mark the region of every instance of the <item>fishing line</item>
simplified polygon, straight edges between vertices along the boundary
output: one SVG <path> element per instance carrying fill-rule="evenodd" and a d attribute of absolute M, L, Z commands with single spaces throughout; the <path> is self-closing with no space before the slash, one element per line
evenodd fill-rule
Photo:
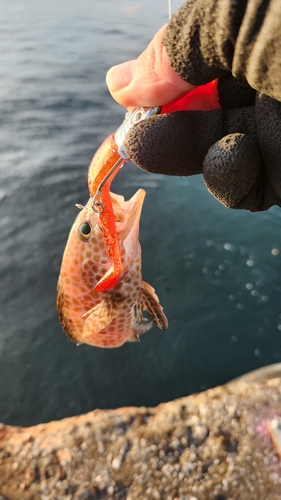
<path fill-rule="evenodd" d="M 171 7 L 171 0 L 168 0 L 168 16 L 169 20 L 170 20 L 172 16 Z"/>

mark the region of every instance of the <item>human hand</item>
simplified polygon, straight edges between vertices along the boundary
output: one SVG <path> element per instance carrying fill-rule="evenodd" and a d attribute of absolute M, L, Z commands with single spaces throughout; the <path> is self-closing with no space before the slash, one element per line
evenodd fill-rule
<path fill-rule="evenodd" d="M 215 198 L 227 207 L 255 211 L 266 210 L 273 205 L 281 205 L 281 173 L 279 168 L 281 145 L 281 103 L 264 95 L 259 95 L 244 81 L 239 81 L 230 76 L 218 80 L 218 93 L 222 108 L 207 112 L 197 111 L 179 111 L 153 117 L 136 125 L 128 133 L 124 143 L 127 156 L 139 167 L 150 172 L 171 175 L 191 175 L 203 173 L 204 181 L 208 189 Z"/>
<path fill-rule="evenodd" d="M 164 25 L 156 34 L 153 39 L 143 53 L 135 60 L 129 61 L 111 68 L 107 74 L 107 85 L 112 96 L 118 103 L 127 108 L 136 108 L 144 106 L 152 107 L 162 105 L 173 101 L 194 88 L 194 86 L 184 81 L 172 68 L 165 48 L 162 44 L 167 25 Z"/>
<path fill-rule="evenodd" d="M 247 209 L 251 211 L 265 210 L 275 204 L 281 206 L 281 176 L 279 167 L 281 159 L 281 133 L 280 124 L 281 106 L 280 102 L 265 95 L 261 95 L 248 85 L 245 78 L 237 79 L 231 75 L 232 66 L 226 53 L 221 59 L 209 66 L 205 63 L 208 58 L 213 61 L 217 54 L 210 54 L 210 45 L 206 44 L 206 53 L 200 56 L 197 38 L 185 41 L 189 49 L 172 57 L 170 53 L 175 52 L 174 39 L 178 36 L 179 47 L 184 47 L 176 20 L 166 34 L 164 41 L 173 64 L 182 77 L 197 84 L 205 83 L 211 79 L 219 76 L 217 92 L 214 85 L 210 96 L 214 98 L 215 107 L 219 96 L 221 109 L 207 112 L 197 111 L 185 111 L 156 116 L 134 126 L 126 136 L 125 147 L 128 157 L 140 167 L 148 171 L 170 175 L 191 175 L 203 172 L 204 180 L 210 192 L 227 207 Z M 152 57 L 146 57 L 146 50 L 141 57 L 142 62 L 137 72 L 137 78 L 128 84 L 128 79 L 123 90 L 121 83 L 117 93 L 111 92 L 124 105 L 129 102 L 134 107 L 145 104 L 144 99 L 145 95 L 154 96 L 149 105 L 157 105 L 161 102 L 153 100 L 162 93 L 153 91 L 161 89 L 158 81 L 151 77 L 151 60 L 155 69 L 161 66 L 161 56 L 158 62 Z M 188 94 L 188 105 L 184 109 L 208 110 L 212 108 L 207 101 L 197 96 L 199 91 L 203 86 Z M 182 94 L 177 91 L 169 95 L 169 101 Z M 188 60 L 183 72 L 182 68 L 185 56 Z M 159 49 L 154 51 L 155 56 L 163 54 Z M 277 87 L 271 86 L 273 96 Z M 146 82 L 145 87 L 141 87 L 142 80 Z M 138 92 L 134 86 L 136 82 L 139 86 Z M 192 5 L 191 0 L 184 7 Z M 167 82 L 165 77 L 163 91 Z M 206 0 L 206 4 L 215 0 Z M 162 103 L 168 102 L 162 98 Z"/>

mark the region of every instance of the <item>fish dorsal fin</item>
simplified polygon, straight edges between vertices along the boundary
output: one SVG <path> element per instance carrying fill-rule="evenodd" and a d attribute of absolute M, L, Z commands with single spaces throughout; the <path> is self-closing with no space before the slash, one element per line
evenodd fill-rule
<path fill-rule="evenodd" d="M 164 313 L 161 305 L 153 287 L 147 283 L 143 281 L 142 284 L 139 295 L 140 305 L 141 309 L 147 311 L 153 322 L 158 328 L 166 330 L 168 327 L 168 321 Z"/>

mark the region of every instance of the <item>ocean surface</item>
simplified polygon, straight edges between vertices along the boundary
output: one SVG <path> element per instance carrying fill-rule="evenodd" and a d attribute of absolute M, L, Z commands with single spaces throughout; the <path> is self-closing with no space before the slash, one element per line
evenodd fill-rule
<path fill-rule="evenodd" d="M 73 415 L 99 408 L 114 408 L 126 405 L 153 405 L 224 383 L 248 371 L 281 360 L 281 245 L 280 241 L 281 209 L 275 207 L 264 213 L 253 214 L 225 209 L 208 193 L 200 176 L 183 179 L 146 174 L 130 163 L 126 165 L 115 180 L 114 191 L 129 198 L 140 186 L 147 192 L 141 223 L 140 235 L 143 253 L 143 278 L 155 287 L 169 320 L 169 329 L 165 333 L 154 328 L 136 344 L 128 344 L 117 350 L 105 350 L 72 344 L 61 330 L 55 305 L 57 280 L 66 239 L 77 212 L 76 203 L 85 203 L 87 199 L 87 168 L 96 149 L 108 134 L 115 131 L 123 119 L 124 110 L 111 99 L 105 83 L 106 70 L 114 64 L 136 57 L 145 47 L 153 35 L 167 20 L 167 1 L 137 1 L 53 0 L 1 0 L 0 25 L 0 205 L 0 421 L 8 424 L 28 425 Z M 172 2 L 173 11 L 182 2 Z"/>

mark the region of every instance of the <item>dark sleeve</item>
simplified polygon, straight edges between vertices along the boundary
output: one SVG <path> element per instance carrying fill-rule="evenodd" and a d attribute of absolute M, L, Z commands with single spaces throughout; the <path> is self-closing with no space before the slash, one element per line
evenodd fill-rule
<path fill-rule="evenodd" d="M 185 80 L 195 85 L 202 85 L 214 79 L 231 73 L 235 78 L 246 79 L 251 87 L 281 102 L 281 0 L 188 0 L 174 15 L 170 22 L 163 42 L 174 70 Z"/>

